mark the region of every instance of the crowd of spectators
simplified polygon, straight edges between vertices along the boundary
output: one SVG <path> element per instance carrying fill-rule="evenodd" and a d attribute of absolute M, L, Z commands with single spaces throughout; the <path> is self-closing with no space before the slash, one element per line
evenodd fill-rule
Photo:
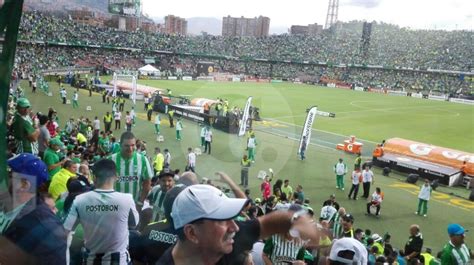
<path fill-rule="evenodd" d="M 363 63 L 373 65 L 381 65 L 387 67 L 403 67 L 425 69 L 436 69 L 466 71 L 470 71 L 473 66 L 472 55 L 474 51 L 472 45 L 473 33 L 469 31 L 415 30 L 382 23 L 373 23 L 371 40 L 367 59 L 361 56 L 360 47 L 362 26 L 362 22 L 358 21 L 337 24 L 333 31 L 324 31 L 320 34 L 315 36 L 295 36 L 284 34 L 259 38 L 251 37 L 229 37 L 205 35 L 199 36 L 190 36 L 172 35 L 157 33 L 149 33 L 139 30 L 131 32 L 105 27 L 97 27 L 76 23 L 66 18 L 61 18 L 37 12 L 26 12 L 22 17 L 19 40 L 59 42 L 74 44 L 108 46 L 127 48 L 135 48 L 152 51 L 158 50 L 182 53 L 204 54 L 218 56 L 229 56 L 241 58 L 256 58 L 283 61 L 288 60 L 295 61 L 328 62 L 334 64 L 344 64 Z"/>
<path fill-rule="evenodd" d="M 196 76 L 199 61 L 209 61 L 215 63 L 215 71 L 234 74 L 241 74 L 261 78 L 272 78 L 290 80 L 299 80 L 303 82 L 320 83 L 322 79 L 338 80 L 340 82 L 365 87 L 397 89 L 411 91 L 437 91 L 447 93 L 458 93 L 462 91 L 469 93 L 471 83 L 455 74 L 427 72 L 393 69 L 371 69 L 360 67 L 332 67 L 294 63 L 254 61 L 244 61 L 229 59 L 212 59 L 196 56 L 183 56 L 162 54 L 157 55 L 150 52 L 118 50 L 112 49 L 54 46 L 42 44 L 31 45 L 27 44 L 20 44 L 17 49 L 16 60 L 18 68 L 32 68 L 45 70 L 49 69 L 73 67 L 91 67 L 101 70 L 112 70 L 116 71 L 135 70 L 142 66 L 145 58 L 155 58 L 155 65 L 161 72 L 162 76 Z"/>
<path fill-rule="evenodd" d="M 198 61 L 209 61 L 215 63 L 215 71 L 246 75 L 261 78 L 273 78 L 315 83 L 320 83 L 322 79 L 336 80 L 342 83 L 364 87 L 399 89 L 410 91 L 437 91 L 445 93 L 470 92 L 471 84 L 462 74 L 416 71 L 408 68 L 472 71 L 472 31 L 413 30 L 382 23 L 374 23 L 368 57 L 363 59 L 360 54 L 360 33 L 363 22 L 338 23 L 333 31 L 325 31 L 316 36 L 303 36 L 277 35 L 261 38 L 248 37 L 196 36 L 187 36 L 147 33 L 142 31 L 126 32 L 106 27 L 95 27 L 83 24 L 78 24 L 67 18 L 61 18 L 37 12 L 25 12 L 22 18 L 19 39 L 29 41 L 61 42 L 69 45 L 61 45 L 21 43 L 17 52 L 16 61 L 19 65 L 33 66 L 38 69 L 43 69 L 75 66 L 94 67 L 98 69 L 123 70 L 135 70 L 141 66 L 145 58 L 155 58 L 155 64 L 163 76 L 196 76 Z M 386 68 L 367 68 L 359 64 L 381 65 Z M 176 54 L 156 53 L 156 50 L 169 51 Z M 115 49 L 109 47 L 136 48 L 140 50 L 126 49 Z M 102 46 L 93 48 L 80 45 L 97 45 Z M 219 57 L 210 59 L 209 55 Z M 349 64 L 342 67 L 338 64 Z"/>

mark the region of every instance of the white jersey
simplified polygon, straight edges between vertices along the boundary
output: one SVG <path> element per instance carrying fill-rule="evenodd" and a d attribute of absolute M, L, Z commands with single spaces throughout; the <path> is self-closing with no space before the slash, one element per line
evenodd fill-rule
<path fill-rule="evenodd" d="M 322 218 L 326 220 L 331 220 L 333 217 L 337 212 L 336 208 L 330 205 L 326 205 L 328 206 L 324 206 L 321 208 L 320 217 L 321 218 Z"/>
<path fill-rule="evenodd" d="M 380 202 L 382 202 L 382 198 L 381 194 L 376 194 L 378 193 L 374 192 L 371 197 L 371 201 L 374 202 L 382 203 Z"/>
<path fill-rule="evenodd" d="M 97 254 L 103 254 L 102 260 L 102 264 L 111 264 L 111 253 L 120 253 L 120 265 L 128 264 L 129 255 L 127 251 L 129 235 L 129 227 L 134 227 L 138 224 L 139 216 L 135 204 L 131 195 L 117 192 L 110 190 L 101 190 L 97 189 L 77 196 L 74 201 L 64 224 L 65 229 L 72 231 L 79 222 L 83 227 L 85 246 L 90 252 L 88 256 L 87 264 L 92 264 Z"/>
<path fill-rule="evenodd" d="M 63 90 L 60 90 L 60 94 L 62 98 L 65 98 L 67 94 L 67 91 L 65 89 L 61 89 Z"/>
<path fill-rule="evenodd" d="M 212 141 L 212 136 L 213 134 L 211 130 L 208 130 L 205 135 L 205 141 L 210 142 Z"/>
<path fill-rule="evenodd" d="M 430 185 L 426 186 L 427 185 L 422 185 L 418 196 L 419 199 L 428 200 L 430 199 L 432 191 L 432 189 Z"/>
<path fill-rule="evenodd" d="M 373 177 L 374 175 L 372 171 L 370 170 L 363 170 L 362 174 L 363 180 L 363 182 L 371 182 L 373 181 Z"/>
<path fill-rule="evenodd" d="M 73 96 L 73 100 L 76 101 L 78 100 L 78 93 L 75 93 Z"/>
<path fill-rule="evenodd" d="M 121 120 L 121 116 L 122 116 L 121 112 L 117 111 L 115 112 L 114 113 L 114 120 Z"/>
<path fill-rule="evenodd" d="M 345 164 L 343 163 L 338 162 L 334 167 L 334 170 L 337 175 L 341 176 L 346 174 L 347 172 L 347 168 Z"/>
<path fill-rule="evenodd" d="M 352 180 L 352 184 L 357 185 L 360 183 L 359 179 L 361 175 L 361 172 L 353 171 L 352 174 L 351 178 Z"/>
<path fill-rule="evenodd" d="M 93 121 L 93 124 L 94 130 L 100 130 L 100 121 L 97 119 Z"/>
<path fill-rule="evenodd" d="M 178 121 L 176 124 L 176 130 L 181 131 L 183 129 L 183 125 L 182 125 L 181 121 Z"/>
<path fill-rule="evenodd" d="M 164 155 L 164 161 L 165 165 L 169 165 L 171 161 L 171 154 L 168 152 L 167 151 Z"/>
<path fill-rule="evenodd" d="M 133 120 L 132 115 L 126 115 L 125 119 L 127 124 L 131 124 Z"/>
<path fill-rule="evenodd" d="M 196 156 L 194 152 L 190 152 L 192 153 L 188 153 L 188 166 L 190 166 L 194 167 L 196 163 Z"/>
<path fill-rule="evenodd" d="M 117 169 L 118 179 L 115 185 L 115 190 L 120 192 L 132 194 L 135 201 L 139 200 L 141 188 L 143 181 L 150 179 L 153 175 L 151 167 L 147 157 L 137 152 L 134 152 L 131 158 L 127 160 L 121 157 L 120 152 L 114 154 L 110 156 L 110 159 L 114 161 Z"/>
<path fill-rule="evenodd" d="M 247 147 L 250 148 L 255 148 L 256 146 L 256 139 L 254 138 L 250 138 L 248 139 L 248 143 Z"/>

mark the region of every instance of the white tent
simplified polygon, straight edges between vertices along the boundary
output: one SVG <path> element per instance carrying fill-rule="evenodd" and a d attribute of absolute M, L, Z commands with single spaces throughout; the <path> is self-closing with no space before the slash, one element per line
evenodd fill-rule
<path fill-rule="evenodd" d="M 140 73 L 141 74 L 145 75 L 150 74 L 160 75 L 160 70 L 157 69 L 149 64 L 146 65 L 138 69 Z"/>

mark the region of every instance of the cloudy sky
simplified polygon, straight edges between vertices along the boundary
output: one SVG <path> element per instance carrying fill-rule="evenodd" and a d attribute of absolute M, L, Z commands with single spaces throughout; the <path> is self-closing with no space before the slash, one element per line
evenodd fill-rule
<path fill-rule="evenodd" d="M 277 0 L 237 0 L 233 1 L 211 0 L 175 0 L 171 1 L 149 0 L 142 0 L 144 13 L 152 17 L 162 17 L 171 14 L 186 18 L 195 17 L 214 17 L 221 18 L 226 15 L 252 17 L 263 15 L 271 18 L 271 33 L 278 32 L 293 25 L 306 25 L 312 23 L 324 24 L 327 11 L 328 0 L 293 0 L 289 1 Z M 344 21 L 357 20 L 382 21 L 418 29 L 465 29 L 472 30 L 474 26 L 474 20 L 473 16 L 474 0 L 340 0 L 339 13 L 339 20 Z"/>

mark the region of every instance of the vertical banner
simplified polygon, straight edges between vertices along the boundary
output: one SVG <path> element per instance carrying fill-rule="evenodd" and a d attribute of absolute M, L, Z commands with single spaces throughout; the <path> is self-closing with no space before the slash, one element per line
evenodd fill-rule
<path fill-rule="evenodd" d="M 308 112 L 303 128 L 299 143 L 298 154 L 300 154 L 302 147 L 303 141 L 303 137 L 306 137 L 306 143 L 305 150 L 306 150 L 311 139 L 312 126 L 316 116 L 317 112 L 317 107 L 313 105 Z"/>
<path fill-rule="evenodd" d="M 136 100 L 137 86 L 137 80 L 136 76 L 133 76 L 132 79 L 132 98 L 134 106 L 136 104 Z"/>
<path fill-rule="evenodd" d="M 114 99 L 117 95 L 117 75 L 114 71 L 113 78 L 113 90 L 112 97 L 114 97 Z"/>
<path fill-rule="evenodd" d="M 248 118 L 249 118 L 249 111 L 251 104 L 252 98 L 250 95 L 247 100 L 244 111 L 241 121 L 238 135 L 239 137 L 244 136 L 244 135 L 246 131 Z"/>

